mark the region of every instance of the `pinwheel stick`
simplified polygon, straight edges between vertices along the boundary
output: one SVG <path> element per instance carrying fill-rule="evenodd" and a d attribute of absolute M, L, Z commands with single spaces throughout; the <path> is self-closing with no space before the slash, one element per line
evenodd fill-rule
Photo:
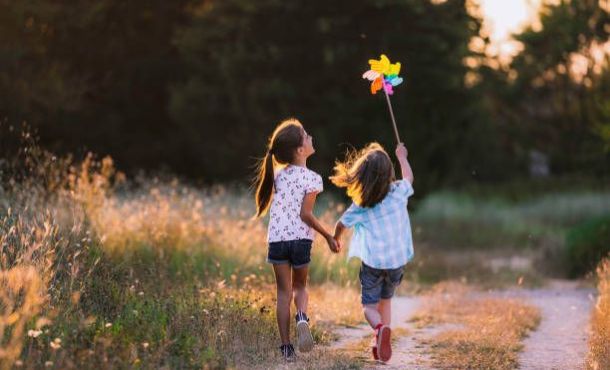
<path fill-rule="evenodd" d="M 398 144 L 401 142 L 400 139 L 396 124 L 390 99 L 388 94 L 385 88 L 383 88 L 388 106 L 391 118 L 393 125 L 394 132 L 396 137 L 397 143 Z"/>

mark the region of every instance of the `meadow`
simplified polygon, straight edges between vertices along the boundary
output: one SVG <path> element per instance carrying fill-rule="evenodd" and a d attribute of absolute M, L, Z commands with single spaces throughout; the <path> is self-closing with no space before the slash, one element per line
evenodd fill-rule
<path fill-rule="evenodd" d="M 0 294 L 1 369 L 17 368 L 267 368 L 277 363 L 276 349 L 278 342 L 275 320 L 274 279 L 271 270 L 265 263 L 266 220 L 252 220 L 253 203 L 248 189 L 227 186 L 195 187 L 171 180 L 142 177 L 128 179 L 116 169 L 111 158 L 96 159 L 91 154 L 81 161 L 56 156 L 34 146 L 22 151 L 16 162 L 3 162 L 0 192 L 0 283 L 3 288 Z M 602 192 L 564 193 L 514 202 L 489 202 L 457 193 L 435 193 L 420 201 L 412 217 L 418 255 L 407 271 L 402 293 L 420 293 L 447 279 L 476 284 L 515 284 L 526 275 L 526 284 L 534 284 L 542 278 L 533 265 L 516 266 L 488 262 L 519 250 L 537 253 L 547 243 L 552 246 L 559 232 L 582 219 L 610 211 L 610 194 Z M 303 368 L 358 368 L 358 360 L 336 351 L 324 350 L 336 337 L 332 330 L 338 325 L 355 325 L 362 322 L 357 287 L 358 262 L 345 260 L 346 251 L 332 255 L 322 240 L 316 240 L 310 272 L 312 318 L 315 338 L 324 352 L 324 362 L 312 355 L 299 365 Z M 331 226 L 346 205 L 327 197 L 316 211 L 326 225 Z M 600 307 L 607 306 L 607 266 L 600 270 Z M 605 307 L 595 318 L 600 333 L 607 335 Z M 523 327 L 532 328 L 532 321 L 514 325 L 516 342 Z M 493 301 L 482 314 L 493 315 L 498 309 Z M 513 350 L 502 361 L 514 365 Z M 606 337 L 592 342 L 593 349 L 606 341 Z M 604 364 L 598 356 L 592 363 Z"/>
<path fill-rule="evenodd" d="M 127 367 L 216 368 L 259 365 L 275 361 L 276 333 L 273 294 L 273 275 L 264 263 L 266 230 L 263 220 L 249 220 L 253 209 L 249 198 L 222 187 L 198 190 L 174 182 L 145 181 L 128 183 L 115 169 L 110 157 L 96 162 L 91 155 L 79 164 L 33 148 L 25 156 L 26 170 L 3 169 L 7 180 L 0 193 L 0 226 L 2 302 L 1 331 L 3 340 L 2 368 L 21 367 L 26 368 Z M 315 249 L 316 269 L 312 270 L 312 304 L 316 340 L 327 344 L 331 338 L 330 324 L 340 322 L 348 324 L 360 319 L 358 309 L 351 304 L 357 294 L 348 287 L 348 268 L 342 256 L 332 255 L 319 246 Z M 332 369 L 334 361 L 327 361 L 327 366 Z M 339 364 L 345 359 L 336 355 Z"/>

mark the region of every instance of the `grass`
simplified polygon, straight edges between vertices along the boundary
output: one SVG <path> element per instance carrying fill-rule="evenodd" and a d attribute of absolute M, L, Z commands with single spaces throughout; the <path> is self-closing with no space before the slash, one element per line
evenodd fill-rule
<path fill-rule="evenodd" d="M 598 370 L 610 368 L 610 259 L 605 259 L 599 266 L 597 270 L 598 284 L 598 295 L 597 302 L 593 311 L 591 319 L 591 334 L 589 342 L 589 351 L 587 365 L 587 369 Z"/>
<path fill-rule="evenodd" d="M 0 192 L 0 308 L 1 368 L 69 368 L 267 368 L 278 361 L 276 348 L 279 342 L 275 319 L 274 280 L 270 269 L 265 263 L 266 227 L 263 221 L 248 219 L 253 210 L 251 198 L 242 192 L 224 188 L 194 189 L 172 182 L 142 181 L 135 186 L 126 182 L 108 157 L 98 162 L 91 155 L 78 164 L 32 147 L 18 168 L 4 168 Z M 318 344 L 328 344 L 333 338 L 332 329 L 337 323 L 354 324 L 362 319 L 357 294 L 350 286 L 354 267 L 345 265 L 343 256 L 333 255 L 316 239 L 310 301 L 314 335 Z M 343 368 L 352 366 L 349 357 L 321 348 L 326 360 L 305 357 L 296 365 L 304 368 Z M 334 212 L 322 215 L 322 219 L 334 219 Z"/>
<path fill-rule="evenodd" d="M 275 320 L 274 279 L 270 268 L 264 263 L 266 251 L 266 226 L 264 220 L 250 220 L 253 210 L 252 197 L 244 190 L 224 187 L 192 188 L 173 181 L 146 179 L 130 182 L 116 170 L 110 157 L 99 160 L 90 155 L 78 164 L 69 157 L 58 158 L 33 146 L 23 151 L 18 162 L 2 162 L 0 185 L 0 368 L 229 368 L 267 368 L 276 362 L 278 338 Z M 428 285 L 443 279 L 461 277 L 466 281 L 492 281 L 494 276 L 505 282 L 523 281 L 534 284 L 538 276 L 522 271 L 497 270 L 482 263 L 474 270 L 467 266 L 478 265 L 466 256 L 462 265 L 451 255 L 421 243 L 429 228 L 460 219 L 469 227 L 464 230 L 439 229 L 450 236 L 460 232 L 478 236 L 474 231 L 482 204 L 447 214 L 440 205 L 457 206 L 452 197 L 433 196 L 429 202 L 424 201 L 413 218 L 417 239 L 415 260 L 407 268 L 402 290 L 417 291 L 420 284 Z M 310 310 L 316 342 L 325 345 L 335 339 L 332 330 L 336 325 L 353 325 L 363 322 L 357 289 L 359 262 L 345 262 L 346 249 L 339 255 L 330 253 L 322 238 L 314 240 L 310 279 Z M 354 368 L 363 364 L 355 358 L 320 345 L 313 354 L 302 356 L 294 368 Z M 488 224 L 491 229 L 509 220 L 492 213 L 518 209 L 512 216 L 540 215 L 550 204 L 531 201 L 534 211 L 525 211 L 527 207 L 502 206 L 482 213 L 499 222 Z M 327 199 L 324 207 L 318 207 L 320 219 L 330 227 L 344 208 Z M 477 315 L 504 315 L 493 302 L 481 304 L 487 310 Z M 454 312 L 452 317 L 476 328 L 476 321 L 466 313 Z M 439 342 L 448 354 L 458 339 L 449 337 Z M 515 303 L 509 312 L 531 312 Z M 508 364 L 514 346 L 501 357 Z M 514 322 L 519 333 L 525 330 L 523 322 Z M 570 224 L 559 217 L 558 225 Z M 493 337 L 484 337 L 492 343 L 498 344 Z M 593 200 L 607 199 L 598 194 Z"/>
<path fill-rule="evenodd" d="M 434 245 L 441 245 L 447 247 L 473 247 L 477 248 L 502 247 L 510 247 L 520 249 L 543 247 L 552 244 L 561 244 L 564 232 L 570 227 L 584 220 L 610 213 L 610 193 L 607 188 L 594 191 L 583 190 L 575 192 L 547 193 L 534 198 L 527 198 L 515 200 L 500 196 L 480 198 L 467 193 L 449 192 L 440 192 L 429 196 L 420 202 L 413 216 L 415 227 L 414 233 L 416 238 Z"/>
<path fill-rule="evenodd" d="M 422 327 L 430 325 L 453 324 L 456 328 L 443 331 L 431 339 L 430 343 L 432 364 L 436 367 L 441 368 L 496 369 L 513 369 L 518 367 L 517 356 L 522 347 L 521 341 L 528 332 L 536 328 L 540 320 L 540 313 L 536 308 L 516 300 L 509 299 L 477 298 L 469 296 L 472 288 L 459 283 L 444 283 L 436 286 L 427 299 L 425 306 L 415 317 L 416 324 Z"/>

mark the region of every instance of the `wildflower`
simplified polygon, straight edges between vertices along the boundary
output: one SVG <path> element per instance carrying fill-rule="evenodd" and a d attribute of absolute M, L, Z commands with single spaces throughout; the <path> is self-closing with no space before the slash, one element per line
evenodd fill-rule
<path fill-rule="evenodd" d="M 62 340 L 60 338 L 56 338 L 49 344 L 52 349 L 56 350 L 60 348 L 61 348 L 61 344 Z"/>
<path fill-rule="evenodd" d="M 111 327 L 112 325 L 112 323 L 106 323 L 105 326 L 107 328 Z"/>
<path fill-rule="evenodd" d="M 35 338 L 39 336 L 43 332 L 40 330 L 29 330 L 28 332 L 28 336 L 31 337 Z"/>

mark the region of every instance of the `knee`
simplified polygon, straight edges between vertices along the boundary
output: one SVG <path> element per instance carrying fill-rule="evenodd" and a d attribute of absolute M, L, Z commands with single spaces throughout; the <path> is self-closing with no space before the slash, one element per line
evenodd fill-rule
<path fill-rule="evenodd" d="M 363 314 L 364 313 L 372 311 L 377 311 L 378 309 L 378 304 L 364 304 L 362 307 Z"/>
<path fill-rule="evenodd" d="M 293 285 L 293 289 L 296 294 L 305 294 L 306 292 L 306 284 L 303 282 L 294 282 Z"/>
<path fill-rule="evenodd" d="M 292 297 L 293 292 L 292 289 L 281 289 L 283 290 L 278 290 L 277 295 L 278 304 L 279 303 L 289 303 Z"/>

